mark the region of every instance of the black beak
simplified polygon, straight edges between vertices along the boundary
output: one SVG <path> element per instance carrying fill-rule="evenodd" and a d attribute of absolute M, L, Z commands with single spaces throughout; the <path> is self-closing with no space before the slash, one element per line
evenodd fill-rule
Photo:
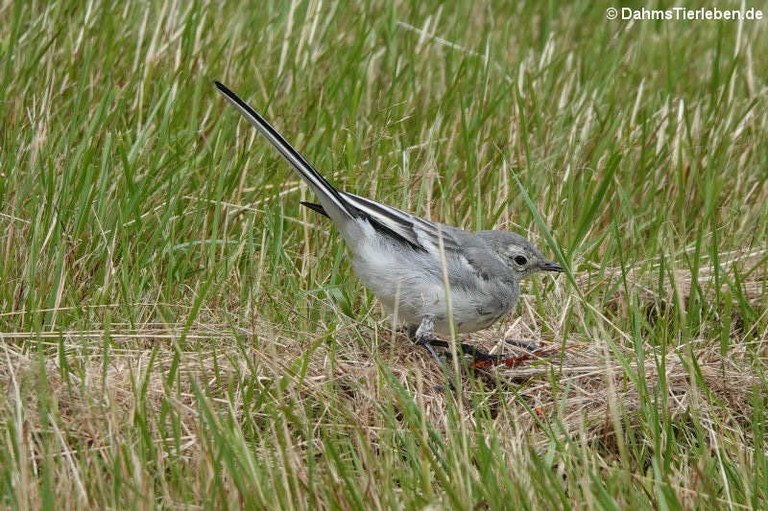
<path fill-rule="evenodd" d="M 548 261 L 544 261 L 546 262 L 541 263 L 540 268 L 543 271 L 559 272 L 563 272 L 564 270 L 562 266 L 554 262 Z"/>

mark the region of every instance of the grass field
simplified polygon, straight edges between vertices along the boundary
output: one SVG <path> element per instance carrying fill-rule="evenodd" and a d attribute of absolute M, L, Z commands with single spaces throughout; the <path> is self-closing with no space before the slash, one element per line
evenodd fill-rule
<path fill-rule="evenodd" d="M 212 2 L 208 1 L 0 2 L 0 386 L 0 507 L 18 509 L 278 508 L 287 509 L 765 509 L 768 505 L 768 208 L 768 21 L 627 21 L 606 19 L 607 2 L 367 2 L 316 1 Z M 341 239 L 325 220 L 298 205 L 312 196 L 274 151 L 214 90 L 212 80 L 221 80 L 260 110 L 340 188 L 468 229 L 505 228 L 526 235 L 569 271 L 530 278 L 514 314 L 470 339 L 487 350 L 509 350 L 500 338 L 534 339 L 558 352 L 548 359 L 463 373 L 456 394 L 439 389 L 447 377 L 427 353 L 394 334 L 376 299 L 353 278 Z"/>

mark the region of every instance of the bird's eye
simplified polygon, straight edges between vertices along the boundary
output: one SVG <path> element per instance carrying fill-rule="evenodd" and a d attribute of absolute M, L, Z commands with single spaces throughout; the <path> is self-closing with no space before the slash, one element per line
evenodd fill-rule
<path fill-rule="evenodd" d="M 514 257 L 514 261 L 517 265 L 522 266 L 526 265 L 528 261 L 527 258 L 521 255 L 517 255 L 519 256 Z"/>

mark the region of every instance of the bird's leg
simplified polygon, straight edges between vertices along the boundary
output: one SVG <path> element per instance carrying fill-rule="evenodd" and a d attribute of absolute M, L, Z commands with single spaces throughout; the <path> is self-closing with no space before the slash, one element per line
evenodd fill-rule
<path fill-rule="evenodd" d="M 436 361 L 441 368 L 444 375 L 447 381 L 447 386 L 454 394 L 460 388 L 452 378 L 448 368 L 445 363 L 439 356 L 434 347 L 436 346 L 445 348 L 449 348 L 448 342 L 437 338 L 434 333 L 434 329 L 435 319 L 434 315 L 425 315 L 413 334 L 412 339 L 419 345 L 425 348 Z M 409 332 L 413 331 L 411 326 Z M 442 386 L 437 387 L 442 389 Z"/>
<path fill-rule="evenodd" d="M 416 343 L 417 344 L 427 350 L 434 359 L 443 367 L 443 363 L 433 346 L 433 342 L 437 341 L 434 334 L 434 327 L 435 319 L 434 315 L 425 315 L 419 325 L 412 334 L 411 336 Z M 409 334 L 410 334 L 414 327 L 409 327 Z"/>
<path fill-rule="evenodd" d="M 434 325 L 435 319 L 433 315 L 429 315 L 424 317 L 418 327 L 412 325 L 408 327 L 409 337 L 413 339 L 417 344 L 423 347 L 442 365 L 442 362 L 434 348 L 436 347 L 449 349 L 450 345 L 447 341 L 437 338 L 434 334 Z M 499 355 L 493 355 L 471 345 L 464 343 L 459 343 L 459 348 L 463 354 L 471 356 L 474 361 L 497 361 L 502 359 L 503 357 Z"/>
<path fill-rule="evenodd" d="M 488 360 L 490 361 L 501 360 L 504 356 L 489 353 L 466 343 L 459 343 L 459 347 L 462 354 L 471 356 L 474 361 L 481 360 Z M 451 347 L 447 341 L 437 339 L 433 339 L 430 343 L 433 347 L 447 348 Z"/>

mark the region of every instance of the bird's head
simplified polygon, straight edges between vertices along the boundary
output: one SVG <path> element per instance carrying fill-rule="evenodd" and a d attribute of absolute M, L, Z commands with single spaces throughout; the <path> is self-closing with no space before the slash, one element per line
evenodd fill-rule
<path fill-rule="evenodd" d="M 563 272 L 562 266 L 544 257 L 540 251 L 527 239 L 515 233 L 493 230 L 495 231 L 483 231 L 476 233 L 485 239 L 486 243 L 499 255 L 512 272 L 522 278 L 537 272 L 549 271 L 554 272 Z"/>

